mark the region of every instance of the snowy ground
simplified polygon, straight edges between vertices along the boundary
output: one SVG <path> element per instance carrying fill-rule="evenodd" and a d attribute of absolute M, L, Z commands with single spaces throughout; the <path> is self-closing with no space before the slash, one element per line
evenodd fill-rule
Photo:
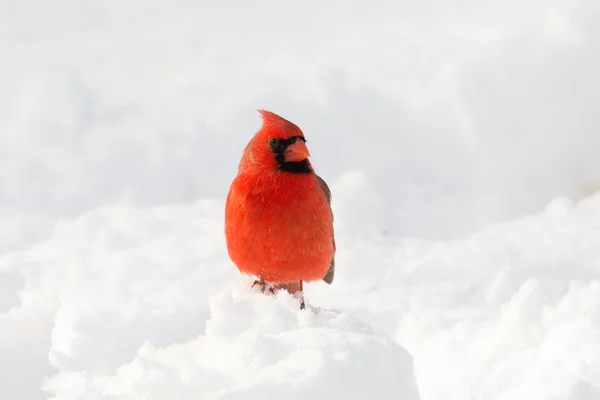
<path fill-rule="evenodd" d="M 373 1 L 351 8 L 348 2 L 186 2 L 182 1 L 62 2 L 0 0 L 0 288 L 0 399 L 235 399 L 294 398 L 440 400 L 600 399 L 600 74 L 600 5 L 594 0 L 558 0 L 429 2 Z M 300 312 L 288 295 L 265 297 L 252 289 L 227 258 L 222 230 L 224 198 L 246 140 L 260 127 L 257 108 L 267 108 L 299 124 L 306 133 L 315 167 L 332 186 L 338 248 L 336 280 L 331 287 L 319 282 L 305 288 L 309 309 Z"/>

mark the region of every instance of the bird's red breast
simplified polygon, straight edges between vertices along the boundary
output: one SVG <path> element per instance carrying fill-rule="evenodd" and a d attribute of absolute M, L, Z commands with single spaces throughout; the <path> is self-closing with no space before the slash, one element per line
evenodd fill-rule
<path fill-rule="evenodd" d="M 241 160 L 237 177 L 232 182 L 226 203 L 225 218 L 225 231 L 229 256 L 241 272 L 257 276 L 266 281 L 277 283 L 320 280 L 330 275 L 329 284 L 333 276 L 333 264 L 335 249 L 332 212 L 330 206 L 330 193 L 324 181 L 315 174 L 308 158 L 309 154 L 302 131 L 294 124 L 270 112 L 262 111 L 263 127 L 248 143 Z"/>

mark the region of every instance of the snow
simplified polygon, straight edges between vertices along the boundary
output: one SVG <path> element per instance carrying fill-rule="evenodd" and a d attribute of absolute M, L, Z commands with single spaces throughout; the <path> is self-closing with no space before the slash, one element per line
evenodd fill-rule
<path fill-rule="evenodd" d="M 6 297 L 14 307 L 2 317 L 6 325 L 27 330 L 39 325 L 47 327 L 36 339 L 49 338 L 49 349 L 29 347 L 33 337 L 8 333 L 8 352 L 27 347 L 22 357 L 34 364 L 45 353 L 54 371 L 46 371 L 43 389 L 58 399 L 83 398 L 190 398 L 201 394 L 207 398 L 260 398 L 282 394 L 295 399 L 322 396 L 346 398 L 465 399 L 575 398 L 588 400 L 600 394 L 600 279 L 600 194 L 577 203 L 558 197 L 540 214 L 492 226 L 467 238 L 442 242 L 351 232 L 338 234 L 340 268 L 334 285 L 315 283 L 306 288 L 307 310 L 301 311 L 296 300 L 282 292 L 269 297 L 251 288 L 251 280 L 240 276 L 226 259 L 221 227 L 223 202 L 204 200 L 188 204 L 151 207 L 110 206 L 88 212 L 73 220 L 58 224 L 51 239 L 3 258 L 1 265 L 14 283 L 13 295 Z M 53 307 L 41 307 L 39 299 L 57 299 Z M 23 304 L 15 308 L 17 293 Z M 54 318 L 50 330 L 47 318 Z"/>
<path fill-rule="evenodd" d="M 309 307 L 309 312 L 300 311 L 296 300 L 289 295 L 279 294 L 276 300 L 260 294 L 258 289 L 252 294 L 246 282 L 239 282 L 231 288 L 220 291 L 209 299 L 211 311 L 204 333 L 188 341 L 158 348 L 147 341 L 139 347 L 133 360 L 121 365 L 111 374 L 72 372 L 63 372 L 46 383 L 47 389 L 57 392 L 57 399 L 71 397 L 128 399 L 133 398 L 161 399 L 174 397 L 180 399 L 204 398 L 237 399 L 287 398 L 302 399 L 318 397 L 347 398 L 366 398 L 374 394 L 383 399 L 403 398 L 408 400 L 419 399 L 412 369 L 412 361 L 408 353 L 386 336 L 355 320 L 346 313 Z"/>
<path fill-rule="evenodd" d="M 421 240 L 379 238 L 368 243 L 343 240 L 340 245 L 351 256 L 341 261 L 345 268 L 339 275 L 343 285 L 319 293 L 318 300 L 324 307 L 341 303 L 355 315 L 374 324 L 404 346 L 415 358 L 415 370 L 422 398 L 429 399 L 538 399 L 570 398 L 587 400 L 600 397 L 600 279 L 600 193 L 576 205 L 564 198 L 556 198 L 541 214 L 493 226 L 470 237 L 450 242 L 425 242 Z M 353 279 L 366 265 L 378 266 L 360 280 Z"/>
<path fill-rule="evenodd" d="M 171 395 L 180 398 L 261 398 L 287 393 L 287 397 L 298 399 L 328 394 L 335 398 L 364 397 L 375 393 L 382 398 L 397 398 L 399 393 L 407 400 L 419 399 L 410 355 L 387 335 L 333 307 L 325 309 L 313 304 L 301 311 L 297 299 L 283 293 L 267 297 L 251 286 L 252 281 L 239 275 L 224 258 L 221 223 L 223 203 L 202 201 L 188 205 L 167 206 L 141 210 L 131 207 L 115 206 L 87 213 L 72 221 L 57 225 L 53 238 L 15 256 L 2 265 L 16 265 L 26 284 L 20 291 L 25 304 L 39 296 L 55 297 L 58 301 L 48 354 L 54 373 L 42 386 L 57 399 L 84 398 L 144 398 L 161 399 Z M 10 344 L 20 346 L 22 342 L 16 336 Z M 40 274 L 40 265 L 52 273 Z"/>
<path fill-rule="evenodd" d="M 0 398 L 27 400 L 49 399 L 286 398 L 442 400 L 600 399 L 600 99 L 600 10 L 595 0 L 547 0 L 419 3 L 383 0 L 349 6 L 347 2 L 186 2 L 182 1 L 60 2 L 0 0 L 0 225 Z M 257 108 L 269 109 L 297 123 L 306 133 L 314 165 L 332 188 L 338 250 L 334 285 L 320 282 L 306 285 L 307 310 L 285 293 L 267 297 L 250 287 L 252 279 L 241 276 L 227 257 L 223 232 L 224 200 L 245 143 L 259 126 Z"/>

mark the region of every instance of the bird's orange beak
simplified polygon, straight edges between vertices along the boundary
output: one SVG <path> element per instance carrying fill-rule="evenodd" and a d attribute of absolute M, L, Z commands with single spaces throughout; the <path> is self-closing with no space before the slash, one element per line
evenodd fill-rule
<path fill-rule="evenodd" d="M 302 161 L 309 157 L 310 154 L 307 147 L 303 141 L 297 139 L 297 141 L 289 145 L 284 153 L 284 158 L 285 162 L 297 162 Z"/>

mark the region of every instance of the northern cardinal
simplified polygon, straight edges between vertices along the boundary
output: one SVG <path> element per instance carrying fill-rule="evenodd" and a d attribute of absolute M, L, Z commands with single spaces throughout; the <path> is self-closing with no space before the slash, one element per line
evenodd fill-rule
<path fill-rule="evenodd" d="M 232 183 L 226 200 L 225 219 L 225 230 L 228 253 L 232 261 L 242 273 L 259 277 L 252 285 L 259 284 L 263 290 L 284 289 L 293 294 L 299 291 L 301 295 L 301 308 L 304 308 L 303 281 L 324 281 L 329 284 L 333 282 L 335 267 L 335 244 L 330 189 L 324 180 L 315 173 L 311 164 L 304 134 L 297 125 L 269 111 L 259 110 L 263 120 L 263 125 L 246 146 L 239 164 L 238 173 Z"/>

